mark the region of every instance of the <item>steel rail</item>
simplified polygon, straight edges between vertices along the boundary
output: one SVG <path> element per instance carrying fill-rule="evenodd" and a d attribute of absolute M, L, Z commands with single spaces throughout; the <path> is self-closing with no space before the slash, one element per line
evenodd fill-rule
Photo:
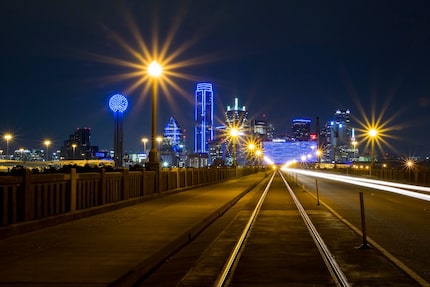
<path fill-rule="evenodd" d="M 271 185 L 276 172 L 274 172 L 271 177 L 255 208 L 242 233 L 238 241 L 229 257 L 229 258 L 224 266 L 220 275 L 215 282 L 214 286 L 218 287 L 225 286 L 228 281 L 229 275 L 232 274 L 239 259 L 243 249 L 246 240 L 252 228 L 266 196 L 269 189 Z"/>
<path fill-rule="evenodd" d="M 292 198 L 302 217 L 304 221 L 307 226 L 310 233 L 321 254 L 324 261 L 337 286 L 350 286 L 350 285 L 346 277 L 343 273 L 339 266 L 326 245 L 313 224 L 306 212 L 281 172 L 279 170 L 279 173 Z"/>

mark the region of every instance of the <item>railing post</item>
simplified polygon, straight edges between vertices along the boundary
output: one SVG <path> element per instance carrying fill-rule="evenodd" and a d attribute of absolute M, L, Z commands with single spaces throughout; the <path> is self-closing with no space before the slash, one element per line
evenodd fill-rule
<path fill-rule="evenodd" d="M 130 184 L 129 179 L 129 170 L 128 168 L 124 168 L 123 171 L 123 178 L 122 176 L 123 181 L 122 186 L 122 190 L 123 200 L 125 200 L 129 199 L 130 190 L 129 189 Z"/>
<path fill-rule="evenodd" d="M 24 219 L 25 221 L 34 219 L 34 193 L 32 187 L 31 170 L 27 169 L 25 169 L 24 174 L 23 184 L 24 200 Z"/>
<path fill-rule="evenodd" d="M 103 167 L 101 170 L 100 186 L 99 195 L 100 206 L 106 204 L 106 171 Z"/>
<path fill-rule="evenodd" d="M 142 169 L 141 176 L 141 194 L 139 195 L 144 196 L 146 195 L 145 184 L 146 183 L 145 176 L 145 169 Z"/>
<path fill-rule="evenodd" d="M 76 168 L 71 168 L 70 171 L 70 211 L 72 212 L 76 211 L 77 197 L 77 177 Z"/>

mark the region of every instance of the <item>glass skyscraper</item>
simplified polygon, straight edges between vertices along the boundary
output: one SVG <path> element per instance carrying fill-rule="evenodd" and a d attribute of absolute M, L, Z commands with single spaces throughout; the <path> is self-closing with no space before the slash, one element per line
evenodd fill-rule
<path fill-rule="evenodd" d="M 197 83 L 196 87 L 195 96 L 195 103 L 194 118 L 195 122 L 194 135 L 194 153 L 208 153 L 208 143 L 214 140 L 214 110 L 213 99 L 214 101 L 213 85 L 210 83 Z"/>

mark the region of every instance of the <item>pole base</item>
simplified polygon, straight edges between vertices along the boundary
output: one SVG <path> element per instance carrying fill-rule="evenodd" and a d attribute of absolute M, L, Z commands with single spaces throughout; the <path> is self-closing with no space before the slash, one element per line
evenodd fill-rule
<path fill-rule="evenodd" d="M 354 248 L 358 249 L 370 249 L 371 247 L 368 243 L 364 243 L 360 245 Z"/>

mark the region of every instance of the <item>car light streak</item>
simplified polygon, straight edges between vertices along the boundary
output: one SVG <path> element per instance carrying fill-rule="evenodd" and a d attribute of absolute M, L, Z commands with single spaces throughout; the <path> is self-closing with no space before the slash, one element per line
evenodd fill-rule
<path fill-rule="evenodd" d="M 411 185 L 403 185 L 395 183 L 386 182 L 386 181 L 371 180 L 359 178 L 354 178 L 350 177 L 324 173 L 304 170 L 287 168 L 283 168 L 284 171 L 292 172 L 309 176 L 314 177 L 322 178 L 330 180 L 337 181 L 360 186 L 371 188 L 394 193 L 423 200 L 430 201 L 430 195 L 412 191 L 405 189 L 410 189 L 419 190 L 418 187 L 423 189 L 428 192 L 430 189 L 428 188 Z M 403 187 L 404 189 L 398 188 Z"/>

